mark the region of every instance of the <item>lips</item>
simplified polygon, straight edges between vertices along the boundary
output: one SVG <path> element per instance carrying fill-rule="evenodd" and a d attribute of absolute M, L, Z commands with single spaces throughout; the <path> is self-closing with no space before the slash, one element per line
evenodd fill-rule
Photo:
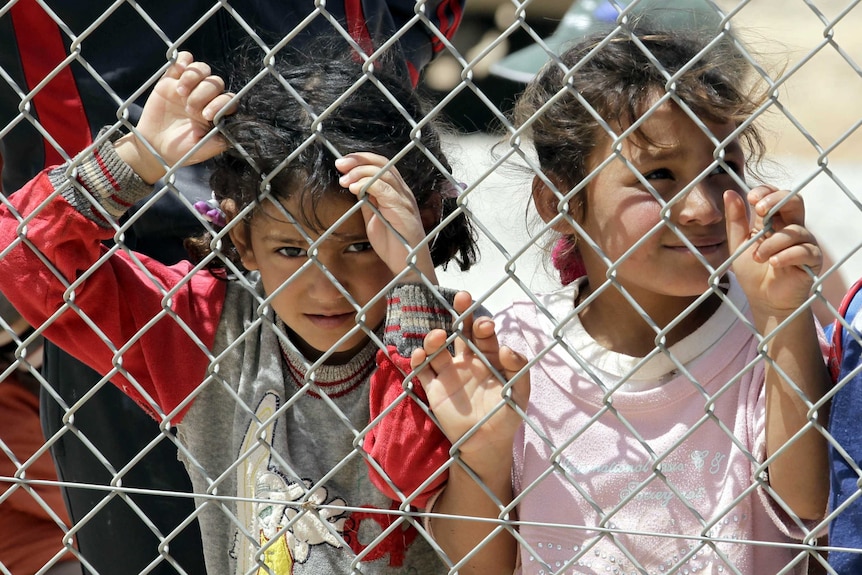
<path fill-rule="evenodd" d="M 722 237 L 705 237 L 703 238 L 688 238 L 692 245 L 702 254 L 714 252 L 725 247 L 726 243 L 726 238 Z M 668 245 L 667 247 L 676 251 L 682 251 L 691 253 L 691 249 L 682 243 L 677 245 Z"/>
<path fill-rule="evenodd" d="M 325 314 L 304 314 L 307 319 L 318 328 L 325 329 L 331 329 L 340 327 L 347 323 L 353 323 L 355 320 L 355 311 L 345 313 Z"/>

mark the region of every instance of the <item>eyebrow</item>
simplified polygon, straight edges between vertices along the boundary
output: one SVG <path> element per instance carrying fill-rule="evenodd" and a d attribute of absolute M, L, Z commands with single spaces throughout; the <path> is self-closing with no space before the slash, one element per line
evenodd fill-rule
<path fill-rule="evenodd" d="M 263 240 L 287 243 L 288 242 L 295 242 L 309 243 L 305 235 L 298 231 L 295 236 L 285 234 L 284 232 L 274 231 L 263 236 Z M 359 242 L 365 242 L 369 241 L 366 233 L 359 234 L 353 233 L 341 233 L 337 231 L 332 231 L 327 235 L 327 239 L 333 239 L 348 243 Z M 313 237 L 311 244 L 315 241 Z M 306 230 L 306 234 L 311 235 Z"/>
<path fill-rule="evenodd" d="M 341 233 L 337 231 L 333 231 L 326 237 L 331 237 L 337 239 L 347 242 L 365 241 L 369 241 L 368 238 L 367 233 L 356 234 L 346 233 Z"/>
<path fill-rule="evenodd" d="M 690 148 L 683 143 L 667 147 L 661 147 L 650 144 L 646 146 L 636 146 L 633 153 L 631 154 L 630 161 L 635 164 L 647 162 L 662 162 L 672 157 L 685 156 L 688 152 Z M 744 150 L 737 137 L 722 148 L 725 156 L 739 154 L 744 154 Z M 719 148 L 713 147 L 714 150 Z"/>
<path fill-rule="evenodd" d="M 651 144 L 647 146 L 635 146 L 633 151 L 630 155 L 630 161 L 637 163 L 647 161 L 656 161 L 660 162 L 672 157 L 675 157 L 686 153 L 686 147 L 679 145 L 675 145 L 671 147 L 659 147 Z"/>

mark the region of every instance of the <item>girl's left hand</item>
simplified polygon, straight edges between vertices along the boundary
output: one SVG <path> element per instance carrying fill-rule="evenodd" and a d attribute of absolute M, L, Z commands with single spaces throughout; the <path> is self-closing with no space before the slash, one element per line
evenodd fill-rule
<path fill-rule="evenodd" d="M 747 201 L 753 208 L 753 218 L 750 224 L 743 198 L 737 192 L 727 191 L 724 196 L 728 243 L 732 254 L 743 244 L 766 228 L 766 232 L 733 261 L 732 267 L 755 312 L 761 312 L 772 316 L 787 317 L 808 299 L 814 279 L 804 267 L 819 275 L 823 259 L 822 251 L 813 235 L 804 225 L 804 204 L 801 196 L 763 184 L 748 192 Z M 779 204 L 783 204 L 767 219 L 767 214 Z"/>
<path fill-rule="evenodd" d="M 364 189 L 366 202 L 361 207 L 369 240 L 376 253 L 388 266 L 393 274 L 397 275 L 409 267 L 413 271 L 402 276 L 401 281 L 417 281 L 420 273 L 436 285 L 436 277 L 428 246 L 424 244 L 415 254 L 415 264 L 410 264 L 409 253 L 426 238 L 415 197 L 394 166 L 384 169 L 389 160 L 382 156 L 368 152 L 355 152 L 336 160 L 335 167 L 343 174 L 339 181 L 341 185 L 359 198 Z"/>

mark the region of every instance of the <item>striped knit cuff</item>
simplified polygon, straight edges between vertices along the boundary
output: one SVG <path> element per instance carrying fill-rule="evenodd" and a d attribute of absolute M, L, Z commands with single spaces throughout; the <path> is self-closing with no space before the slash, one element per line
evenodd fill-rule
<path fill-rule="evenodd" d="M 112 141 L 107 141 L 89 155 L 85 157 L 77 169 L 76 179 L 72 181 L 67 178 L 68 165 L 60 166 L 49 173 L 50 180 L 56 189 L 63 188 L 62 195 L 76 210 L 102 227 L 109 228 L 112 224 L 93 206 L 93 200 L 99 203 L 105 211 L 114 218 L 119 218 L 138 201 L 152 193 L 153 187 L 145 182 L 117 155 Z"/>
<path fill-rule="evenodd" d="M 430 330 L 439 328 L 451 332 L 453 323 L 452 304 L 457 291 L 448 288 L 438 287 L 434 290 L 423 284 L 401 284 L 394 287 L 388 295 L 388 305 L 384 341 L 388 345 L 394 345 L 401 357 L 409 357 L 413 350 L 421 347 L 425 336 Z"/>

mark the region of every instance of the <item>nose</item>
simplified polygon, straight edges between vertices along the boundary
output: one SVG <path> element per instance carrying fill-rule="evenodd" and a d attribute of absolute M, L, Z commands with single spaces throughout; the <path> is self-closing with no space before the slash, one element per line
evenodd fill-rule
<path fill-rule="evenodd" d="M 345 290 L 349 288 L 344 274 L 339 272 L 340 269 L 337 262 L 317 254 L 316 263 L 312 262 L 302 273 L 302 280 L 315 300 L 322 303 L 339 301 L 345 298 L 338 286 Z"/>
<path fill-rule="evenodd" d="M 678 220 L 681 225 L 709 225 L 721 222 L 724 217 L 724 211 L 723 194 L 725 190 L 713 185 L 706 181 L 701 181 L 694 186 L 678 204 L 679 210 Z"/>

